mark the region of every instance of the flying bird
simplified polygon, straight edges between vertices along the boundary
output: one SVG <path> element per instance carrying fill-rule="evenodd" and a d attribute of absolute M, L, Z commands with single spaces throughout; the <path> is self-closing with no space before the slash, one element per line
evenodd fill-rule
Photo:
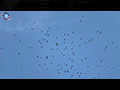
<path fill-rule="evenodd" d="M 59 28 L 59 27 L 60 26 L 56 27 Z"/>
<path fill-rule="evenodd" d="M 58 43 L 54 43 L 56 44 L 57 47 L 58 45 Z"/>
<path fill-rule="evenodd" d="M 82 15 L 82 18 L 84 18 L 84 15 Z"/>
<path fill-rule="evenodd" d="M 97 30 L 97 34 L 99 31 L 100 30 Z"/>
<path fill-rule="evenodd" d="M 78 22 L 81 23 L 83 21 L 81 20 Z"/>
<path fill-rule="evenodd" d="M 33 28 L 30 29 L 35 30 Z"/>
<path fill-rule="evenodd" d="M 74 32 L 71 33 L 74 34 Z"/>
<path fill-rule="evenodd" d="M 46 56 L 46 59 L 48 59 L 48 56 Z"/>
<path fill-rule="evenodd" d="M 48 29 L 50 29 L 49 26 Z"/>
<path fill-rule="evenodd" d="M 101 34 L 103 32 L 98 33 Z"/>
<path fill-rule="evenodd" d="M 21 55 L 19 51 L 18 53 L 20 55 Z"/>
<path fill-rule="evenodd" d="M 3 50 L 2 46 L 0 49 Z"/>
<path fill-rule="evenodd" d="M 38 59 L 38 57 L 40 56 L 36 55 Z"/>
<path fill-rule="evenodd" d="M 19 42 L 21 42 L 21 39 L 19 39 Z"/>
<path fill-rule="evenodd" d="M 12 35 L 15 37 L 16 34 Z"/>

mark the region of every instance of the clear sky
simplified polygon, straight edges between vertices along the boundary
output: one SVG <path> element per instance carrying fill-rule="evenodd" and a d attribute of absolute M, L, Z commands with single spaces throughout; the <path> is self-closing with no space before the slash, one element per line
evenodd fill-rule
<path fill-rule="evenodd" d="M 120 78 L 120 46 L 120 22 L 120 15 L 118 11 L 0 11 L 0 14 L 4 12 L 8 12 L 11 17 L 11 20 L 4 20 L 4 18 L 0 17 L 0 78 L 3 79 L 94 79 L 92 78 L 99 79 L 116 79 Z"/>

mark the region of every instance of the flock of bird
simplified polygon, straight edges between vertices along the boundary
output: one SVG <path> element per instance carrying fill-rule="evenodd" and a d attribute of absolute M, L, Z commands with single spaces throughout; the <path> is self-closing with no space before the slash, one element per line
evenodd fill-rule
<path fill-rule="evenodd" d="M 66 46 L 62 48 L 62 51 L 61 48 L 62 47 L 61 44 L 59 42 L 55 42 L 53 47 L 48 48 L 51 50 L 51 53 L 55 51 L 60 51 L 60 56 L 57 55 L 58 57 L 57 56 L 58 60 L 66 60 L 65 61 L 65 62 L 61 64 L 60 62 L 59 64 L 60 61 L 57 63 L 52 62 L 54 61 L 50 61 L 48 62 L 52 65 L 56 65 L 57 66 L 56 71 L 57 69 L 57 74 L 61 74 L 61 73 L 65 74 L 66 73 L 70 73 L 73 68 L 74 70 L 74 64 L 75 66 L 74 62 L 75 62 L 74 58 L 76 54 L 74 50 L 76 48 L 83 48 L 81 47 L 82 45 L 83 44 L 76 45 L 79 47 L 70 47 Z M 89 70 L 90 66 L 88 65 L 86 66 L 87 70 L 86 72 L 79 71 L 75 71 L 77 72 L 70 75 L 69 74 L 69 78 L 72 78 L 77 75 L 78 78 L 80 78 L 83 73 L 87 75 L 89 72 Z M 52 43 L 49 40 L 49 38 L 43 38 L 40 40 L 36 40 L 39 42 L 37 43 L 41 45 L 40 47 L 42 50 L 44 46 L 42 45 L 44 42 L 47 43 Z M 54 58 L 56 56 L 57 52 L 55 55 L 49 56 L 51 55 L 46 55 L 46 57 L 45 58 L 40 55 L 33 56 L 35 57 L 35 58 L 43 60 L 46 59 L 47 61 L 50 57 Z M 65 45 L 67 41 L 67 39 L 68 39 L 70 38 L 65 38 L 70 36 L 70 34 L 73 35 L 76 33 L 73 31 L 71 32 L 69 34 L 67 33 L 63 33 L 63 36 L 66 36 L 63 40 L 63 44 Z M 45 34 L 43 35 L 49 37 L 50 35 L 51 28 L 49 26 L 47 32 L 44 32 L 44 30 L 41 30 L 40 33 Z M 88 41 L 84 41 L 84 44 L 86 44 L 94 41 L 94 38 L 89 39 Z M 80 59 L 80 62 L 83 62 L 87 60 L 88 59 L 86 55 L 84 58 Z M 98 73 L 98 77 L 93 76 L 92 78 L 94 79 L 99 78 L 100 78 L 101 73 Z M 102 33 L 103 32 L 98 30 L 97 29 L 96 34 L 101 35 Z M 41 67 L 44 65 L 48 66 L 47 65 L 47 63 L 44 63 L 43 65 L 40 63 L 38 63 L 38 66 Z M 30 50 L 35 48 L 32 46 L 28 46 L 29 51 Z M 108 47 L 109 46 L 105 46 L 105 49 L 104 47 L 103 52 L 105 52 Z M 70 53 L 65 53 L 66 49 L 67 50 L 70 49 Z M 72 46 L 75 42 L 76 41 L 71 41 L 70 43 Z M 22 53 L 23 52 L 17 52 L 19 56 L 20 55 L 21 57 Z M 56 41 L 57 40 L 62 37 L 55 37 Z M 80 37 L 79 40 L 82 41 L 83 41 L 83 37 Z M 98 64 L 97 63 L 96 68 L 99 68 L 100 65 Z M 105 60 L 100 60 L 100 63 L 103 63 L 104 61 Z M 4 50 L 4 47 L 0 47 L 1 50 Z M 19 39 L 19 42 L 22 43 L 22 41 L 23 40 Z M 16 34 L 14 34 L 13 36 L 15 39 L 16 35 Z M 49 69 L 47 66 L 46 68 L 47 72 Z M 61 26 L 57 26 L 57 29 L 61 28 L 59 27 Z M 33 26 L 32 28 L 31 26 L 31 30 L 34 30 Z M 84 18 L 85 18 L 83 14 L 81 17 Z M 82 20 L 80 20 L 79 23 L 82 23 Z M 20 65 L 21 68 L 23 68 L 23 65 Z M 113 40 L 111 44 L 114 44 Z M 4 71 L 3 67 L 1 70 Z M 34 21 L 33 24 L 36 24 Z M 115 69 L 115 67 L 111 68 L 114 69 Z M 29 68 L 26 70 L 30 70 Z M 111 78 L 113 77 L 109 77 L 107 78 Z M 117 49 L 117 47 L 114 48 Z M 109 68 L 109 66 L 106 67 Z M 106 69 L 105 67 L 104 70 Z"/>

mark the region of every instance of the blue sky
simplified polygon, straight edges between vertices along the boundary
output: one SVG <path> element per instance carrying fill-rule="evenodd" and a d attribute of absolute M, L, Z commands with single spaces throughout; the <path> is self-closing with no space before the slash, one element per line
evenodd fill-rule
<path fill-rule="evenodd" d="M 4 48 L 0 50 L 0 78 L 3 79 L 94 79 L 92 78 L 99 79 L 118 79 L 120 76 L 120 54 L 119 50 L 120 40 L 119 41 L 120 35 L 120 29 L 119 27 L 120 15 L 118 11 L 0 11 L 0 13 L 8 12 L 11 17 L 11 20 L 5 20 L 0 16 L 0 48 Z M 34 47 L 30 50 L 29 47 Z M 58 43 L 57 47 L 55 43 Z M 55 49 L 52 52 L 53 47 Z M 45 33 L 48 35 L 50 36 L 46 36 Z M 17 54 L 20 52 L 21 55 Z M 106 45 L 108 47 L 105 49 Z M 41 44 L 38 41 L 40 40 Z M 48 56 L 48 59 L 45 58 Z M 15 37 L 13 36 L 15 33 Z M 34 30 L 30 29 L 33 28 Z M 21 41 L 20 43 L 19 38 Z M 39 57 L 35 56 L 38 55 Z M 84 15 L 84 17 L 81 16 Z M 40 31 L 43 30 L 43 32 Z M 79 39 L 82 38 L 82 40 Z M 65 42 L 65 44 L 62 43 Z M 73 44 L 70 43 L 73 42 Z M 64 48 L 67 47 L 67 49 Z"/>

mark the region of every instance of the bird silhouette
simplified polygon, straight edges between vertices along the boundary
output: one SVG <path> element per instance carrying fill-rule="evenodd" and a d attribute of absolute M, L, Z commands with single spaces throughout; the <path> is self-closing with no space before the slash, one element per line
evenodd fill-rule
<path fill-rule="evenodd" d="M 69 34 L 66 35 L 69 36 Z"/>
<path fill-rule="evenodd" d="M 55 43 L 57 47 L 58 47 L 58 43 Z"/>
<path fill-rule="evenodd" d="M 63 34 L 66 36 L 66 33 Z"/>
<path fill-rule="evenodd" d="M 19 42 L 21 42 L 21 39 L 19 39 Z"/>
<path fill-rule="evenodd" d="M 73 41 L 70 43 L 73 44 L 75 42 Z"/>
<path fill-rule="evenodd" d="M 48 56 L 46 56 L 46 59 L 48 59 Z"/>
<path fill-rule="evenodd" d="M 87 42 L 86 40 L 85 45 Z"/>
<path fill-rule="evenodd" d="M 55 38 L 58 39 L 58 37 Z"/>
<path fill-rule="evenodd" d="M 31 49 L 30 46 L 29 49 Z"/>
<path fill-rule="evenodd" d="M 37 58 L 40 56 L 36 55 Z"/>
<path fill-rule="evenodd" d="M 103 32 L 98 33 L 101 34 Z"/>
<path fill-rule="evenodd" d="M 0 49 L 3 50 L 2 46 Z"/>
<path fill-rule="evenodd" d="M 33 28 L 30 29 L 35 30 Z"/>
<path fill-rule="evenodd" d="M 47 28 L 50 29 L 50 27 Z"/>
<path fill-rule="evenodd" d="M 82 15 L 82 18 L 84 18 L 84 15 Z"/>
<path fill-rule="evenodd" d="M 81 23 L 83 21 L 81 20 L 78 22 Z"/>
<path fill-rule="evenodd" d="M 16 34 L 12 35 L 15 37 Z"/>
<path fill-rule="evenodd" d="M 59 28 L 59 27 L 60 26 L 56 27 Z"/>
<path fill-rule="evenodd" d="M 97 30 L 97 34 L 99 31 L 100 30 Z"/>
<path fill-rule="evenodd" d="M 20 55 L 21 55 L 19 51 L 18 53 Z"/>
<path fill-rule="evenodd" d="M 72 79 L 73 75 L 73 73 L 71 76 Z"/>
<path fill-rule="evenodd" d="M 99 65 L 96 66 L 99 67 Z"/>

